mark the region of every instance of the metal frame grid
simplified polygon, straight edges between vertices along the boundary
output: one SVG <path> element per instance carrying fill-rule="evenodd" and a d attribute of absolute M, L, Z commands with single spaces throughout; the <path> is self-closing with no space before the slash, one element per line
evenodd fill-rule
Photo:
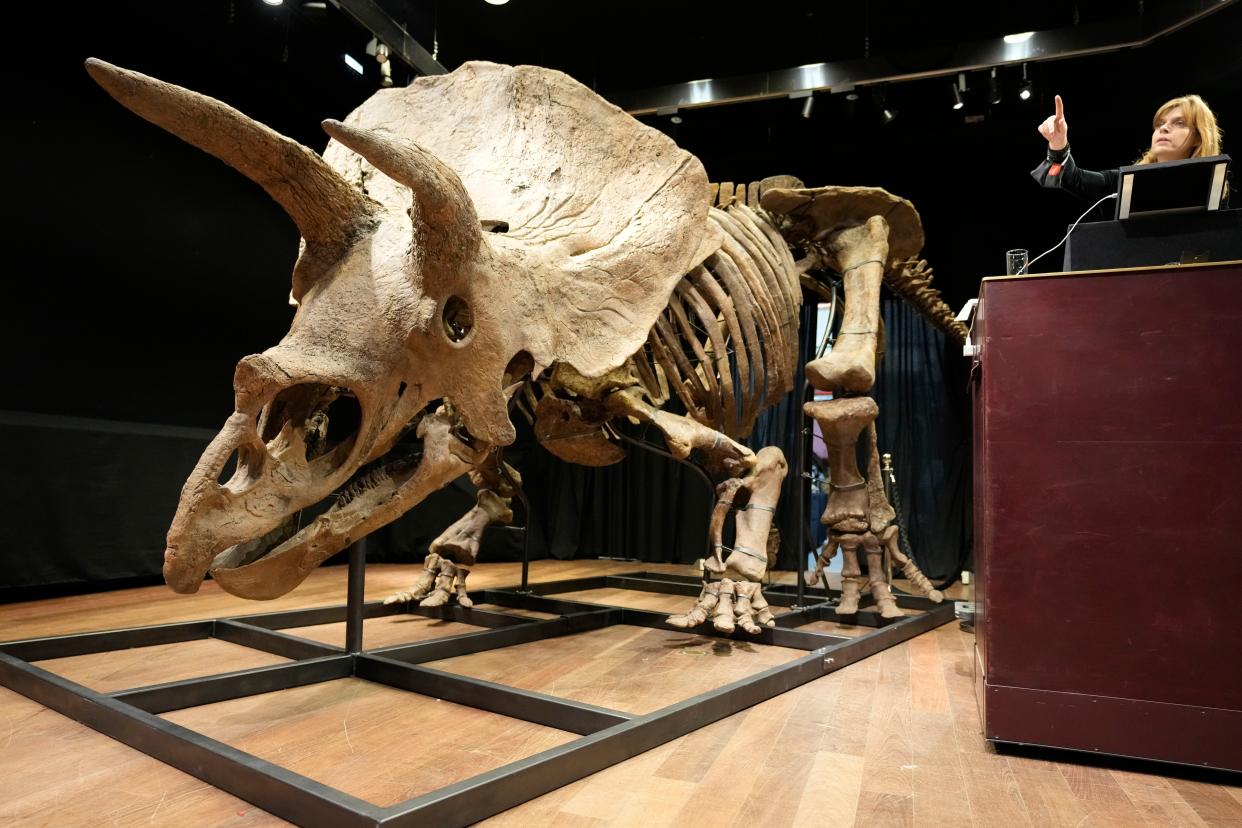
<path fill-rule="evenodd" d="M 561 593 L 610 587 L 697 597 L 702 582 L 683 576 L 643 572 L 533 584 L 530 589 L 484 589 L 469 593 L 475 603 L 558 614 L 549 620 L 456 606 L 433 609 L 363 602 L 364 550 L 361 541 L 351 548 L 346 605 L 16 641 L 0 644 L 0 684 L 284 819 L 303 825 L 360 826 L 463 825 L 475 822 L 596 772 L 953 620 L 953 606 L 900 595 L 897 604 L 923 613 L 891 621 L 864 607 L 853 619 L 835 616 L 833 591 L 808 589 L 805 596 L 816 602 L 777 616 L 777 625 L 753 637 L 741 631 L 726 637 L 708 627 L 690 632 L 803 650 L 802 657 L 645 715 L 632 714 L 419 666 L 424 662 L 584 632 L 618 624 L 688 632 L 665 624 L 666 614 L 555 598 Z M 159 713 L 347 677 L 354 677 L 579 734 L 581 738 L 389 807 L 380 807 L 161 718 Z M 207 638 L 216 638 L 289 658 L 287 663 L 108 693 L 97 692 L 33 665 L 34 661 Z M 362 620 L 405 612 L 481 626 L 483 630 L 428 641 L 363 650 Z M 285 634 L 282 629 L 346 621 L 345 649 Z M 829 618 L 875 628 L 856 638 L 798 630 L 808 623 Z M 793 607 L 799 596 L 792 587 L 766 587 L 765 595 L 774 607 Z"/>

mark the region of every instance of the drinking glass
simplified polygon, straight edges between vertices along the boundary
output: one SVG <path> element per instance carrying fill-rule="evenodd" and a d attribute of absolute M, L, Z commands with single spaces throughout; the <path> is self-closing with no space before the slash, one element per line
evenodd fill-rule
<path fill-rule="evenodd" d="M 1025 273 L 1028 265 L 1028 249 L 1013 249 L 1006 252 L 1006 275 L 1019 275 Z"/>

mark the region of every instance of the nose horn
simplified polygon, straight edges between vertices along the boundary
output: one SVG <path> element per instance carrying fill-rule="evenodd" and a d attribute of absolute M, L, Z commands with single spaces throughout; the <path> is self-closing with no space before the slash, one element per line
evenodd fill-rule
<path fill-rule="evenodd" d="M 281 368 L 274 360 L 263 354 L 256 354 L 245 357 L 239 361 L 234 373 L 234 387 L 239 401 L 258 397 L 275 385 L 287 384 L 290 379 L 289 373 Z"/>

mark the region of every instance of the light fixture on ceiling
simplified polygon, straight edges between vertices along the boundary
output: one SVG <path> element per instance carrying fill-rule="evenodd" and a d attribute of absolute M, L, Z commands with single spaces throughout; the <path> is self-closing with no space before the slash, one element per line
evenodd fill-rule
<path fill-rule="evenodd" d="M 344 54 L 344 61 L 349 68 L 361 75 L 366 73 L 365 72 L 363 65 L 349 54 Z"/>
<path fill-rule="evenodd" d="M 1004 35 L 1003 41 L 1008 44 L 1015 44 L 1022 43 L 1028 40 L 1034 35 L 1034 31 L 1025 31 L 1027 32 L 1016 33 Z"/>
<path fill-rule="evenodd" d="M 961 110 L 964 106 L 964 93 L 966 90 L 966 78 L 965 73 L 959 73 L 957 80 L 952 84 L 953 110 Z"/>
<path fill-rule="evenodd" d="M 392 64 L 390 58 L 390 50 L 387 44 L 380 42 L 376 36 L 368 42 L 364 50 L 367 55 L 375 58 L 379 69 L 380 77 L 380 87 L 385 88 L 393 87 Z"/>
<path fill-rule="evenodd" d="M 989 102 L 994 105 L 1002 103 L 999 80 L 996 67 L 992 67 L 989 79 Z"/>
<path fill-rule="evenodd" d="M 899 112 L 889 107 L 886 100 L 886 94 L 882 91 L 875 92 L 875 100 L 878 111 L 879 109 L 881 123 L 885 125 L 891 124 L 896 118 Z"/>
<path fill-rule="evenodd" d="M 489 4 L 498 6 L 507 4 L 509 0 L 484 0 Z"/>
<path fill-rule="evenodd" d="M 814 106 L 814 94 L 807 96 L 802 106 L 801 113 L 802 118 L 807 119 L 811 119 Z"/>
<path fill-rule="evenodd" d="M 679 125 L 679 124 L 683 123 L 683 118 L 679 115 L 674 114 L 670 118 L 670 122 L 675 125 Z"/>
<path fill-rule="evenodd" d="M 1020 86 L 1018 95 L 1020 99 L 1024 101 L 1028 100 L 1032 97 L 1033 89 L 1033 85 L 1028 76 L 1028 71 L 1027 64 L 1022 64 L 1022 81 Z"/>
<path fill-rule="evenodd" d="M 381 42 L 377 47 L 376 55 L 375 56 L 380 69 L 381 78 L 380 85 L 383 89 L 393 87 L 392 67 L 390 59 L 389 47 Z"/>
<path fill-rule="evenodd" d="M 262 0 L 266 5 L 273 6 L 279 6 L 283 4 L 283 0 Z"/>

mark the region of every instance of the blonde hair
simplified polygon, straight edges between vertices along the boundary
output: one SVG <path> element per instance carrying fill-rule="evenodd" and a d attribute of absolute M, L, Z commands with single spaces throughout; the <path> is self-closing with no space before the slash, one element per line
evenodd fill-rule
<path fill-rule="evenodd" d="M 1207 104 L 1200 96 L 1192 94 L 1171 99 L 1158 108 L 1152 120 L 1153 132 L 1163 116 L 1173 109 L 1180 107 L 1187 124 L 1199 143 L 1189 157 L 1193 158 L 1219 155 L 1221 151 L 1221 139 L 1222 131 L 1217 124 L 1215 116 Z M 1143 164 L 1154 163 L 1158 160 L 1150 148 L 1134 163 Z"/>

